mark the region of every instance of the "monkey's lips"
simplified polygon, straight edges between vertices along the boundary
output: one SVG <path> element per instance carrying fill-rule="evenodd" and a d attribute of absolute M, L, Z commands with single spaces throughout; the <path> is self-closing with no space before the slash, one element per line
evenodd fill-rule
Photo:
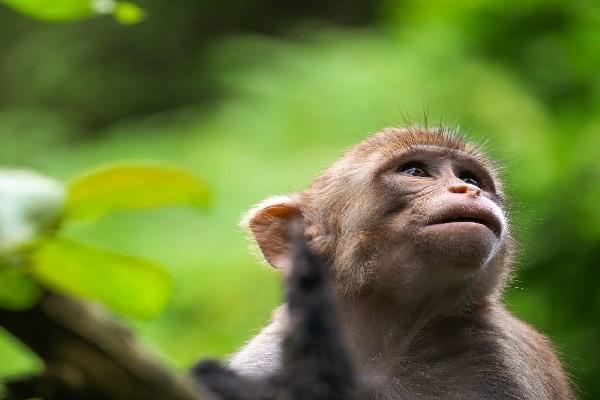
<path fill-rule="evenodd" d="M 453 207 L 445 209 L 434 215 L 428 220 L 427 225 L 432 227 L 437 226 L 452 226 L 456 225 L 457 227 L 464 226 L 481 226 L 487 228 L 497 236 L 500 237 L 502 230 L 502 224 L 500 218 L 495 215 L 493 211 L 487 208 L 476 206 L 461 206 L 459 207 Z"/>

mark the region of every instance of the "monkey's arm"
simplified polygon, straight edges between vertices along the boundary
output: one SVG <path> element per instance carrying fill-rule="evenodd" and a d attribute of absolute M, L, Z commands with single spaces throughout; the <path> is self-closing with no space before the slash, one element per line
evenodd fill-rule
<path fill-rule="evenodd" d="M 292 266 L 288 278 L 287 304 L 288 322 L 281 325 L 272 325 L 261 333 L 262 337 L 249 343 L 240 355 L 235 356 L 232 362 L 233 368 L 267 368 L 274 368 L 274 364 L 282 364 L 276 372 L 260 377 L 243 376 L 231 369 L 210 361 L 205 361 L 196 366 L 192 372 L 193 376 L 225 399 L 236 400 L 300 399 L 305 400 L 350 400 L 355 398 L 355 383 L 354 374 L 345 348 L 343 347 L 333 303 L 333 294 L 326 276 L 325 270 L 318 259 L 311 253 L 301 235 L 296 233 L 293 248 Z M 284 330 L 281 356 L 272 350 L 281 344 L 280 340 L 267 346 L 268 341 L 280 328 Z M 251 358 L 261 359 L 264 354 L 251 352 L 258 350 L 264 350 L 266 346 L 268 361 L 255 363 Z M 276 315 L 275 321 L 280 319 L 280 310 Z"/>

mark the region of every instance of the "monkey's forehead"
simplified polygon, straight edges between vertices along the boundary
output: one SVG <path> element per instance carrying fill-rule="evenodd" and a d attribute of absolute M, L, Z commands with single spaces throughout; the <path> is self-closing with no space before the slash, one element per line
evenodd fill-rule
<path fill-rule="evenodd" d="M 396 153 L 406 150 L 421 147 L 435 147 L 450 150 L 454 150 L 484 158 L 485 156 L 479 147 L 466 140 L 464 136 L 459 132 L 446 127 L 428 128 L 413 126 L 414 127 L 396 128 L 387 128 L 365 139 L 349 149 L 346 155 L 360 158 L 364 157 L 368 159 L 371 154 L 383 154 Z"/>
<path fill-rule="evenodd" d="M 325 182 L 327 185 L 333 178 L 343 176 L 347 179 L 355 180 L 368 179 L 379 170 L 383 170 L 408 153 L 420 154 L 420 152 L 437 153 L 441 156 L 460 159 L 471 159 L 482 168 L 488 171 L 498 188 L 501 186 L 497 165 L 490 160 L 478 146 L 465 140 L 464 136 L 457 132 L 446 128 L 431 128 L 410 127 L 406 128 L 388 128 L 369 137 L 351 147 L 316 180 L 316 184 Z"/>

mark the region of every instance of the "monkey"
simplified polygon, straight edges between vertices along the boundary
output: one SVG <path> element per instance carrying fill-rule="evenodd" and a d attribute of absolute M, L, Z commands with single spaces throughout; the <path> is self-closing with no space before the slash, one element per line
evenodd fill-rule
<path fill-rule="evenodd" d="M 311 250 L 324 260 L 333 285 L 343 332 L 343 340 L 349 351 L 359 379 L 359 399 L 485 399 L 574 400 L 569 380 L 549 339 L 510 313 L 502 302 L 503 291 L 512 274 L 516 244 L 511 232 L 507 203 L 498 168 L 480 147 L 466 140 L 459 131 L 443 127 L 433 128 L 410 126 L 384 129 L 353 146 L 314 180 L 305 191 L 271 197 L 259 203 L 248 212 L 242 222 L 255 241 L 266 262 L 285 273 L 290 267 L 290 225 L 301 224 L 304 236 Z M 229 368 L 246 377 L 264 377 L 277 371 L 281 361 L 281 342 L 290 321 L 284 303 L 274 311 L 270 323 L 229 359 Z"/>

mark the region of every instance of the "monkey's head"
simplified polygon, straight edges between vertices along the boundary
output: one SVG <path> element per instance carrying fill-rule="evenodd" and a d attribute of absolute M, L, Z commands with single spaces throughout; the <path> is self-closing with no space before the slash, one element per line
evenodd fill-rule
<path fill-rule="evenodd" d="M 306 191 L 267 199 L 249 211 L 245 221 L 267 261 L 273 266 L 285 269 L 288 263 L 290 224 L 301 222 L 311 247 L 328 262 L 338 290 L 347 295 L 362 293 L 381 294 L 401 303 L 418 302 L 428 297 L 450 291 L 466 294 L 471 301 L 482 301 L 499 293 L 509 272 L 512 243 L 509 233 L 501 184 L 494 167 L 478 148 L 464 141 L 460 136 L 445 129 L 388 128 L 354 146 L 319 176 Z"/>

